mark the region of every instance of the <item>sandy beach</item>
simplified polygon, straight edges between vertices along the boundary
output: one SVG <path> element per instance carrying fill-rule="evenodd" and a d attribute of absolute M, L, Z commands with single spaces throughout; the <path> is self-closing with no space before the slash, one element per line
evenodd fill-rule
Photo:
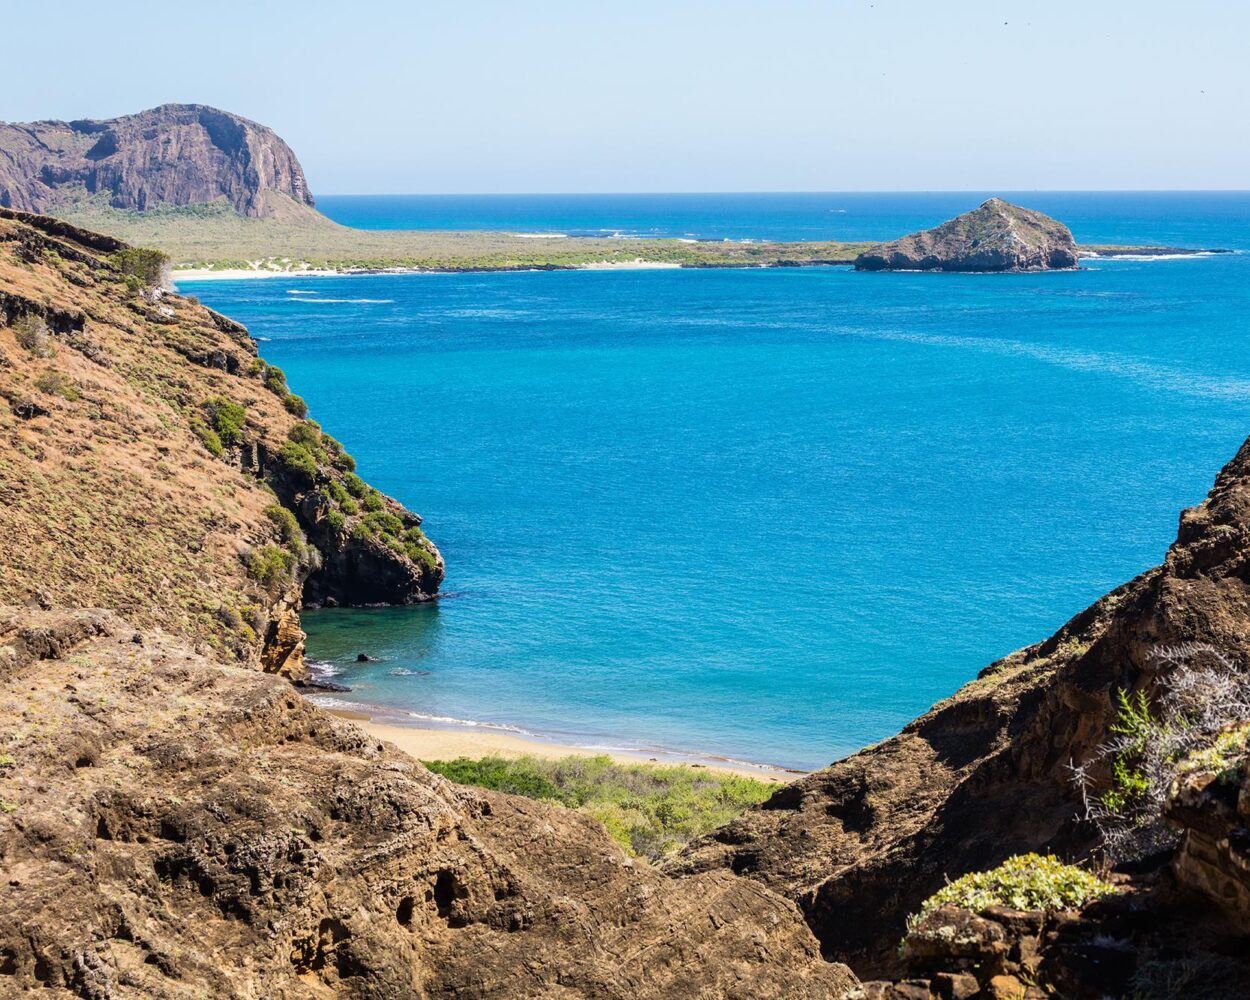
<path fill-rule="evenodd" d="M 670 754 L 599 750 L 522 737 L 508 733 L 476 730 L 467 728 L 429 728 L 376 722 L 363 712 L 330 708 L 332 714 L 351 721 L 376 738 L 389 742 L 419 760 L 445 760 L 460 757 L 478 758 L 493 755 L 512 758 L 530 755 L 550 759 L 572 756 L 608 756 L 622 764 L 684 765 L 784 784 L 802 776 L 805 772 L 747 763 L 699 759 Z"/>

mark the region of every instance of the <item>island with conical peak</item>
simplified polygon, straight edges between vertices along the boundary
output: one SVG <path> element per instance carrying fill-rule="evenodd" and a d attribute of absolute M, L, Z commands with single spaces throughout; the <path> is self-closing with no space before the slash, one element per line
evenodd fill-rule
<path fill-rule="evenodd" d="M 1078 266 L 1078 248 L 1069 229 L 1061 223 L 1039 212 L 1011 204 L 999 198 L 991 198 L 975 209 L 937 226 L 867 250 L 857 256 L 854 265 L 857 270 L 925 270 L 989 272 L 1070 269 Z"/>

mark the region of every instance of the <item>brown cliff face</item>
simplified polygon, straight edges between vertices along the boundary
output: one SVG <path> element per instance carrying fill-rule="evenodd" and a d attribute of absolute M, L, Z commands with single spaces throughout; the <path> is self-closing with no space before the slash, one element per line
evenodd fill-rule
<path fill-rule="evenodd" d="M 1136 577 L 1080 614 L 1051 638 L 993 663 L 975 680 L 893 737 L 778 791 L 769 801 L 694 844 L 669 866 L 675 874 L 727 868 L 789 896 L 799 904 L 829 957 L 846 961 L 862 976 L 901 975 L 896 946 L 903 933 L 905 917 L 949 878 L 995 866 L 1010 856 L 1036 849 L 1080 858 L 1094 843 L 1095 830 L 1077 819 L 1081 809 L 1068 766 L 1088 760 L 1115 718 L 1116 691 L 1154 685 L 1159 667 L 1150 655 L 1157 646 L 1206 641 L 1246 663 L 1250 649 L 1250 441 L 1222 471 L 1204 504 L 1181 515 L 1179 533 L 1162 566 Z"/>
<path fill-rule="evenodd" d="M 856 258 L 854 266 L 858 270 L 1022 271 L 1075 268 L 1078 264 L 1078 251 L 1071 233 L 1066 226 L 1038 212 L 992 198 L 977 208 L 939 226 L 869 249 Z"/>
<path fill-rule="evenodd" d="M 35 212 L 49 211 L 66 198 L 100 194 L 115 208 L 143 211 L 163 205 L 183 206 L 225 199 L 240 215 L 258 217 L 289 214 L 314 203 L 299 162 L 288 145 L 270 129 L 233 114 L 202 105 L 168 104 L 132 115 L 100 121 L 0 123 L 0 206 Z"/>

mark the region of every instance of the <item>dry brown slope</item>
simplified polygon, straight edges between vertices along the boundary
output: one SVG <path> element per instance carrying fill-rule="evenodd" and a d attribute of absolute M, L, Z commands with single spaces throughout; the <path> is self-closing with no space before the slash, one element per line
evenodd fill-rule
<path fill-rule="evenodd" d="M 1069 763 L 1083 761 L 1108 734 L 1118 690 L 1150 684 L 1155 669 L 1150 653 L 1159 646 L 1201 640 L 1228 650 L 1244 663 L 1250 656 L 1250 441 L 1221 472 L 1205 503 L 1182 514 L 1178 536 L 1161 567 L 1150 570 L 1098 601 L 1053 636 L 991 665 L 975 680 L 893 737 L 778 791 L 768 802 L 691 846 L 670 868 L 677 874 L 727 868 L 788 895 L 800 904 L 828 957 L 848 961 L 862 976 L 899 974 L 896 949 L 906 916 L 949 877 L 992 867 L 1022 850 L 1048 849 L 1078 857 L 1093 844 L 1093 831 L 1078 821 L 1079 803 L 1070 781 Z"/>

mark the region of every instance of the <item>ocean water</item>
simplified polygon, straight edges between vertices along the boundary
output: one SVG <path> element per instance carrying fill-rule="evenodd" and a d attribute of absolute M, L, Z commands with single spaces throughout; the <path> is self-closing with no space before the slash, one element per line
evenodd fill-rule
<path fill-rule="evenodd" d="M 393 719 L 474 720 L 592 746 L 657 748 L 813 768 L 888 735 L 999 656 L 1045 636 L 1103 592 L 1162 560 L 1182 507 L 1201 501 L 1217 471 L 1250 432 L 1250 253 L 1160 260 L 1094 260 L 1077 272 L 1024 275 L 858 274 L 844 268 L 385 275 L 184 283 L 183 290 L 247 324 L 326 429 L 345 442 L 366 478 L 423 514 L 449 565 L 443 600 L 421 608 L 308 612 L 309 654 L 354 688 L 344 699 L 380 707 Z M 342 221 L 542 231 L 643 229 L 741 238 L 893 235 L 976 205 L 981 195 L 738 196 L 719 217 L 720 197 L 458 200 L 418 216 L 427 199 L 398 199 L 390 212 L 374 200 L 350 217 L 342 199 L 321 200 Z M 1014 197 L 1068 221 L 1081 240 L 1250 248 L 1250 195 L 1036 195 Z M 836 221 L 799 212 L 807 203 L 847 207 Z M 355 665 L 358 651 L 380 662 Z"/>

